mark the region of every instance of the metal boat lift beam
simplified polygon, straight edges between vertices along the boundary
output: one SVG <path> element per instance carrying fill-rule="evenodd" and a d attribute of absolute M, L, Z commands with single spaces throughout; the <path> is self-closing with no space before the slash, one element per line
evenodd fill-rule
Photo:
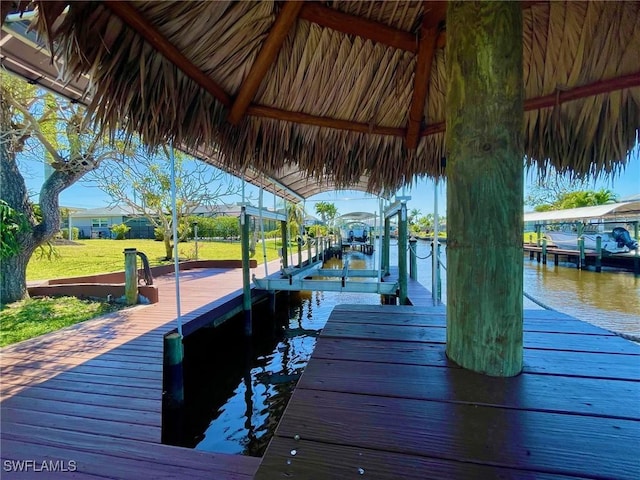
<path fill-rule="evenodd" d="M 331 291 L 342 292 L 365 293 L 370 293 L 396 296 L 398 285 L 394 282 L 368 282 L 348 281 L 343 284 L 343 281 L 329 280 L 295 279 L 295 280 L 283 279 L 260 279 L 254 278 L 253 281 L 257 289 L 271 291 Z"/>

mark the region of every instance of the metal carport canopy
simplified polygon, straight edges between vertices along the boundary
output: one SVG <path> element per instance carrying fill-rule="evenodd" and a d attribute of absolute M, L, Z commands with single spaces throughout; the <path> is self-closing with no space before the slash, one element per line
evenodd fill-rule
<path fill-rule="evenodd" d="M 526 213 L 524 216 L 524 222 L 539 222 L 569 220 L 599 217 L 611 214 L 626 214 L 628 215 L 640 213 L 640 201 L 630 201 L 632 202 L 617 203 L 569 209 Z"/>
<path fill-rule="evenodd" d="M 27 80 L 30 84 L 35 84 L 77 102 L 86 104 L 89 100 L 85 93 L 90 81 L 86 76 L 77 77 L 67 82 L 61 82 L 57 63 L 51 61 L 51 57 L 45 45 L 37 40 L 35 33 L 27 31 L 29 20 L 19 19 L 17 15 L 10 15 L 3 25 L 0 34 L 0 65 L 8 71 Z M 300 171 L 293 165 L 268 174 L 249 167 L 243 172 L 229 168 L 218 156 L 207 153 L 208 149 L 203 146 L 195 150 L 180 148 L 185 152 L 207 163 L 246 181 L 290 202 L 297 203 L 316 194 L 336 190 L 340 190 L 329 176 L 322 182 L 309 178 L 306 173 Z M 357 183 L 349 186 L 350 190 L 367 192 L 368 177 L 363 176 Z"/>

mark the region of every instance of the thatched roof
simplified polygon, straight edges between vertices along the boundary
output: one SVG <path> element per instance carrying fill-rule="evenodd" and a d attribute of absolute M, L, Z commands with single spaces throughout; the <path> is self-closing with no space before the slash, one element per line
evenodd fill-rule
<path fill-rule="evenodd" d="M 365 178 L 368 191 L 392 190 L 418 176 L 440 176 L 444 147 L 446 10 L 441 2 L 404 2 L 335 1 L 318 3 L 137 1 L 109 2 L 72 2 L 62 22 L 56 20 L 68 2 L 40 2 L 41 17 L 36 28 L 53 42 L 69 76 L 87 72 L 91 79 L 90 105 L 103 125 L 140 133 L 150 145 L 164 144 L 169 138 L 192 149 L 220 149 L 224 163 L 241 172 L 247 166 L 272 174 L 280 169 L 301 170 L 300 178 L 313 185 L 317 179 L 347 187 Z M 525 153 L 530 163 L 580 175 L 619 171 L 636 141 L 640 123 L 640 8 L 639 2 L 533 2 L 522 2 L 524 21 Z M 414 87 L 414 77 L 428 79 L 426 92 Z"/>

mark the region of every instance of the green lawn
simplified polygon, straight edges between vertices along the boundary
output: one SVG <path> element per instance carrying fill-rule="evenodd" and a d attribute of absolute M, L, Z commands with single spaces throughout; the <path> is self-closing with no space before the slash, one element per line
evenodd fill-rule
<path fill-rule="evenodd" d="M 103 302 L 80 300 L 74 297 L 59 297 L 57 298 L 46 298 L 30 299 L 3 306 L 0 312 L 1 323 L 0 336 L 0 347 L 41 335 L 122 308 L 120 305 L 113 305 Z"/>
<path fill-rule="evenodd" d="M 152 266 L 170 263 L 163 260 L 164 254 L 164 242 L 142 239 L 128 240 L 94 239 L 76 241 L 77 245 L 59 245 L 55 247 L 58 255 L 50 260 L 46 258 L 39 258 L 37 252 L 32 258 L 28 265 L 27 272 L 27 281 L 86 275 L 124 270 L 124 260 L 123 249 L 128 248 L 134 248 L 146 254 Z M 198 241 L 198 259 L 205 260 L 241 259 L 241 247 L 240 242 L 220 242 Z M 195 259 L 195 243 L 191 241 L 179 244 L 179 255 L 182 260 Z M 281 245 L 274 246 L 274 240 L 267 240 L 267 261 L 278 259 L 278 249 Z M 261 264 L 263 260 L 262 246 L 259 242 L 256 246 L 256 253 L 254 257 Z"/>

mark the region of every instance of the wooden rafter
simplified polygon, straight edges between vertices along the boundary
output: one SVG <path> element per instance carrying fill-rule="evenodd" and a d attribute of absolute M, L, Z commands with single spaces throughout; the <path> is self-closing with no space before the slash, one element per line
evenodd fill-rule
<path fill-rule="evenodd" d="M 418 46 L 415 35 L 409 32 L 394 28 L 382 23 L 355 16 L 320 4 L 315 2 L 306 2 L 301 11 L 299 17 L 322 26 L 344 33 L 363 37 L 386 45 L 416 53 Z"/>
<path fill-rule="evenodd" d="M 231 99 L 221 86 L 220 86 L 197 67 L 186 57 L 148 21 L 140 14 L 136 8 L 126 1 L 106 0 L 103 3 L 125 23 L 136 31 L 148 41 L 153 47 L 203 88 L 210 93 L 224 105 L 231 106 Z"/>
<path fill-rule="evenodd" d="M 405 128 L 387 127 L 377 126 L 364 123 L 317 116 L 299 112 L 288 111 L 266 106 L 258 105 L 250 105 L 247 110 L 247 114 L 249 115 L 297 123 L 364 133 L 368 133 L 393 136 L 404 136 L 405 132 Z"/>
<path fill-rule="evenodd" d="M 172 44 L 129 3 L 111 0 L 104 0 L 104 4 L 127 24 L 141 35 L 162 54 L 179 68 L 190 78 L 201 86 L 226 106 L 231 106 L 231 99 L 227 93 L 188 59 Z M 364 133 L 402 137 L 406 135 L 407 129 L 403 128 L 378 126 L 365 123 L 317 116 L 300 112 L 294 112 L 256 104 L 247 106 L 246 115 L 269 118 L 297 123 Z M 566 102 L 613 91 L 640 86 L 640 71 L 626 75 L 573 88 L 548 95 L 525 100 L 524 111 L 546 108 Z M 419 133 L 421 137 L 444 132 L 446 123 L 440 122 L 428 126 Z M 444 38 L 441 32 L 436 38 Z M 541 3 L 533 1 L 528 4 Z M 304 5 L 299 17 L 305 9 Z M 436 46 L 441 41 L 437 39 Z"/>
<path fill-rule="evenodd" d="M 446 15 L 446 2 L 424 2 L 423 15 L 418 53 L 414 76 L 412 100 L 409 113 L 409 118 L 405 142 L 407 149 L 413 149 L 417 147 L 427 93 L 433 59 L 436 50 L 439 28 Z"/>
<path fill-rule="evenodd" d="M 629 74 L 581 86 L 540 97 L 525 100 L 524 105 L 524 110 L 527 111 L 550 107 L 573 100 L 610 92 L 618 90 L 640 86 L 640 71 Z"/>
<path fill-rule="evenodd" d="M 227 119 L 232 124 L 237 125 L 245 114 L 247 109 L 259 87 L 265 75 L 277 56 L 284 41 L 293 24 L 294 24 L 303 5 L 302 1 L 287 1 L 281 10 L 268 35 L 250 71 L 240 87 Z"/>

